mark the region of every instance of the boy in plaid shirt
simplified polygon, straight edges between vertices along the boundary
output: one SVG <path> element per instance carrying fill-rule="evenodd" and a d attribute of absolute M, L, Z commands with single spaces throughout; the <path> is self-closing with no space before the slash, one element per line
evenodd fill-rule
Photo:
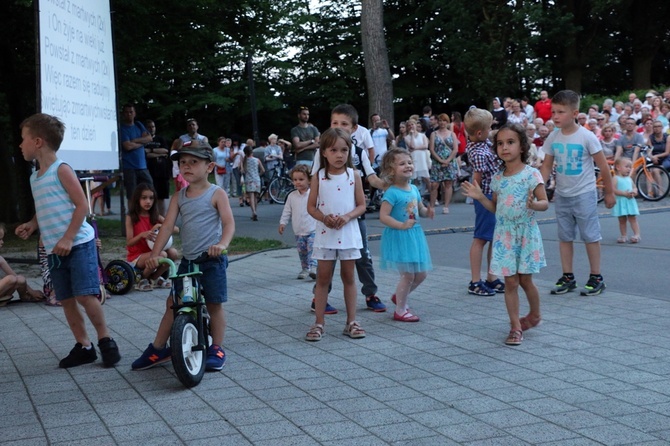
<path fill-rule="evenodd" d="M 491 296 L 505 291 L 505 286 L 503 282 L 489 272 L 493 234 L 495 225 L 495 215 L 482 206 L 480 202 L 475 201 L 475 228 L 473 240 L 470 250 L 471 281 L 468 288 L 468 293 L 480 296 Z M 485 109 L 471 108 L 464 117 L 464 123 L 469 139 L 466 150 L 469 162 L 473 168 L 473 181 L 479 184 L 484 194 L 490 199 L 492 195 L 490 187 L 491 178 L 499 169 L 500 163 L 498 157 L 491 149 L 487 142 L 493 119 L 491 113 Z M 481 267 L 484 248 L 487 243 L 489 244 L 487 255 L 487 274 L 486 281 L 481 280 Z"/>

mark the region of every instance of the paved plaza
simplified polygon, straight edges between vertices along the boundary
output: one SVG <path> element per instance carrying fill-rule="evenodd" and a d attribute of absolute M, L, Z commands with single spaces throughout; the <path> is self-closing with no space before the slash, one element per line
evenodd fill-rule
<path fill-rule="evenodd" d="M 137 373 L 129 367 L 152 339 L 163 309 L 165 291 L 137 292 L 112 297 L 104 306 L 111 330 L 124 356 L 116 368 L 104 369 L 99 362 L 66 370 L 56 367 L 74 344 L 61 309 L 26 303 L 11 303 L 0 310 L 0 398 L 4 409 L 0 419 L 0 442 L 4 445 L 170 445 L 174 444 L 233 445 L 591 445 L 602 444 L 667 445 L 670 441 L 670 322 L 670 303 L 652 298 L 625 295 L 609 290 L 599 297 L 549 296 L 550 282 L 537 281 L 542 294 L 544 324 L 525 333 L 525 341 L 517 348 L 503 345 L 509 326 L 502 295 L 490 298 L 470 296 L 465 291 L 469 270 L 437 266 L 410 301 L 422 321 L 416 324 L 393 322 L 391 313 L 367 312 L 360 296 L 358 318 L 369 335 L 356 341 L 341 335 L 345 320 L 341 286 L 336 283 L 329 302 L 342 311 L 327 318 L 324 340 L 312 344 L 302 340 L 314 316 L 309 311 L 312 282 L 295 280 L 298 262 L 296 249 L 282 249 L 234 259 L 229 266 L 228 326 L 225 344 L 228 359 L 224 371 L 206 374 L 201 384 L 190 390 L 182 387 L 170 363 Z M 396 274 L 377 271 L 380 294 L 387 304 L 396 282 Z"/>

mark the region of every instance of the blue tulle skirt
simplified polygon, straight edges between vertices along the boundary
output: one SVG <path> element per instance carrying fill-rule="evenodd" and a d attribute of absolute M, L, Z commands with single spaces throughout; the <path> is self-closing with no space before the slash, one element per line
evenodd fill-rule
<path fill-rule="evenodd" d="M 411 229 L 405 230 L 401 230 L 387 227 L 383 230 L 381 242 L 381 255 L 380 268 L 386 270 L 396 270 L 400 272 L 407 272 L 411 273 L 424 272 L 428 271 L 432 269 L 432 263 L 425 235 L 420 224 L 415 224 Z"/>

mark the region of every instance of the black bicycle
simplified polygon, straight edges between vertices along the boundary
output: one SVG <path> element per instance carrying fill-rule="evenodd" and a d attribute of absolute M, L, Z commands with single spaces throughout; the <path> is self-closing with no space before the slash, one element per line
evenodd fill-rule
<path fill-rule="evenodd" d="M 276 167 L 272 169 L 272 174 L 268 180 L 263 182 L 263 185 L 259 194 L 259 197 L 264 197 L 266 192 L 274 202 L 280 204 L 285 204 L 286 198 L 290 192 L 294 189 L 292 181 L 288 174 L 288 170 L 285 165 L 285 163 L 280 161 Z"/>

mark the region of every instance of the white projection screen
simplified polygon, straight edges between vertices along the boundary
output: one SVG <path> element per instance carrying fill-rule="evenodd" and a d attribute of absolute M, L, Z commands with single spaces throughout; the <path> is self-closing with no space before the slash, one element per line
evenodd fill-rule
<path fill-rule="evenodd" d="M 41 112 L 59 117 L 66 125 L 65 137 L 57 155 L 77 170 L 114 170 L 119 168 L 119 148 L 112 36 L 109 0 L 39 0 L 39 55 Z"/>

